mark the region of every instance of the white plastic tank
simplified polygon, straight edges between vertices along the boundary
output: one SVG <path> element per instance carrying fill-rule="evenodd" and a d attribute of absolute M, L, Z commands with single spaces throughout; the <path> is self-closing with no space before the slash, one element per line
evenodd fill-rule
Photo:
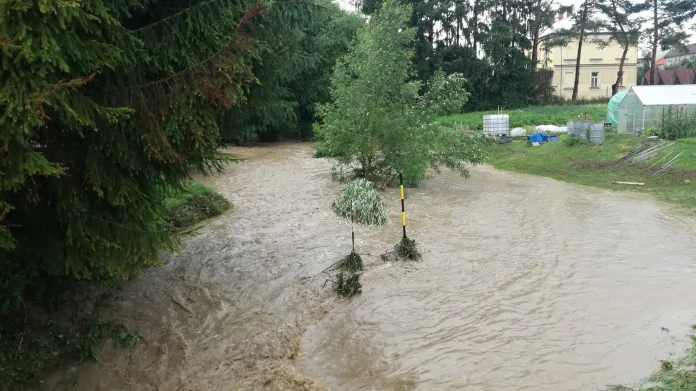
<path fill-rule="evenodd" d="M 576 137 L 586 141 L 588 140 L 588 133 L 591 123 L 591 121 L 587 120 L 583 120 L 581 121 L 577 121 L 575 122 L 576 128 Z"/>
<path fill-rule="evenodd" d="M 567 133 L 569 137 L 575 137 L 575 129 L 576 123 L 577 121 L 572 120 L 568 120 L 567 123 L 567 129 L 568 129 Z"/>
<path fill-rule="evenodd" d="M 489 115 L 483 115 L 483 132 L 485 135 L 498 136 L 504 135 L 505 136 L 509 135 L 510 130 L 509 125 L 509 115 L 505 114 L 493 114 Z"/>

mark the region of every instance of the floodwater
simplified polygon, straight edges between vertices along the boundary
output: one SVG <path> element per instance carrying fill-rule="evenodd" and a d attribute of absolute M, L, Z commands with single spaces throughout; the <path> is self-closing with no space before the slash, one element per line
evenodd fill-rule
<path fill-rule="evenodd" d="M 420 188 L 406 191 L 409 236 L 415 239 L 424 256 L 421 263 L 385 263 L 378 258 L 401 238 L 398 190 L 386 191 L 391 219 L 386 227 L 357 227 L 357 250 L 366 262 L 362 296 L 339 301 L 324 284 L 323 270 L 350 251 L 350 225 L 333 214 L 329 206 L 340 188 L 330 179 L 331 162 L 314 158 L 309 144 L 285 144 L 258 148 L 235 148 L 232 152 L 250 160 L 228 166 L 224 175 L 203 179 L 232 201 L 234 210 L 212 221 L 176 255 L 168 256 L 166 267 L 153 269 L 126 285 L 122 296 L 114 300 L 111 316 L 143 335 L 143 341 L 130 355 L 106 347 L 99 362 L 73 370 L 79 390 L 326 390 L 565 390 L 598 390 L 609 384 L 634 384 L 659 366 L 659 360 L 681 353 L 688 344 L 689 325 L 696 323 L 696 259 L 696 221 L 672 212 L 641 196 L 580 187 L 553 180 L 504 172 L 486 166 L 473 168 L 469 180 L 449 172 L 427 179 Z"/>

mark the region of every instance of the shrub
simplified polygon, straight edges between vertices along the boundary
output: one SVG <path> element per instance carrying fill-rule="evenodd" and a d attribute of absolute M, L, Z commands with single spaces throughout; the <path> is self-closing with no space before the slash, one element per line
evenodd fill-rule
<path fill-rule="evenodd" d="M 696 112 L 691 112 L 691 113 L 684 109 L 673 109 L 671 108 L 663 114 L 662 121 L 662 126 L 661 137 L 669 140 L 673 140 L 692 137 L 696 137 Z"/>
<path fill-rule="evenodd" d="M 354 210 L 355 216 L 355 221 L 362 224 L 371 225 L 382 225 L 387 223 L 387 212 L 385 200 L 383 196 L 379 195 L 370 182 L 364 179 L 357 179 L 343 185 L 339 199 L 332 203 L 332 208 L 338 216 L 349 219 Z"/>

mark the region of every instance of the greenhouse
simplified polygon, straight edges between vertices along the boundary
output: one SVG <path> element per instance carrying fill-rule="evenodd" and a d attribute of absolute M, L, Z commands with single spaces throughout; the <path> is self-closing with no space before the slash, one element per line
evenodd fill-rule
<path fill-rule="evenodd" d="M 618 133 L 640 135 L 650 128 L 661 128 L 663 115 L 676 111 L 685 114 L 691 114 L 696 112 L 696 84 L 688 85 L 661 85 L 633 86 L 619 104 L 618 109 Z"/>

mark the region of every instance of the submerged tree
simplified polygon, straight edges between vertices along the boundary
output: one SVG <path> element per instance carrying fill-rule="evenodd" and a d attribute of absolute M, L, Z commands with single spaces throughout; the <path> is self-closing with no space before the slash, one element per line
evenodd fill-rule
<path fill-rule="evenodd" d="M 413 78 L 414 72 L 412 64 L 414 29 L 406 27 L 411 8 L 388 3 L 375 13 L 367 27 L 359 31 L 356 45 L 337 64 L 332 80 L 331 94 L 333 101 L 320 107 L 319 111 L 322 121 L 315 126 L 319 141 L 318 148 L 326 155 L 335 157 L 341 164 L 353 167 L 357 175 L 381 185 L 392 184 L 398 173 L 403 173 L 406 184 L 415 185 L 424 178 L 426 169 L 445 166 L 467 175 L 465 164 L 480 163 L 485 155 L 479 144 L 482 139 L 456 131 L 444 130 L 437 126 L 435 116 L 458 111 L 466 101 L 467 94 L 463 87 L 464 79 L 456 76 L 445 77 L 438 71 L 426 86 Z M 425 95 L 418 94 L 423 87 L 428 91 Z"/>

